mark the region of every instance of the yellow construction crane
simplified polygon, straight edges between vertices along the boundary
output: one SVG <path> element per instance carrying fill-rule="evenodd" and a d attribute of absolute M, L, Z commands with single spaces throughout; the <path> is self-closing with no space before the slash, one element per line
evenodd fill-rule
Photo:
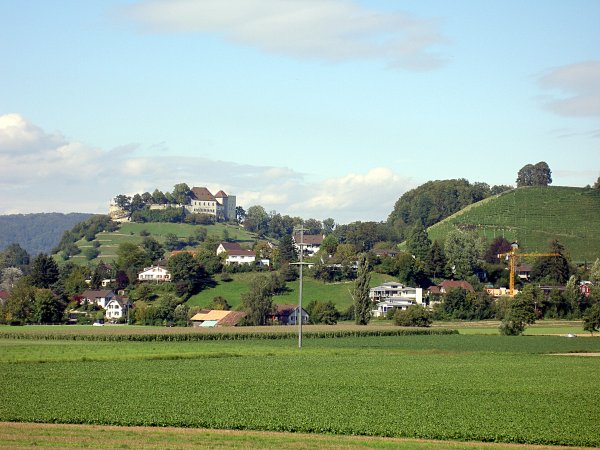
<path fill-rule="evenodd" d="M 497 257 L 500 258 L 506 257 L 509 261 L 510 278 L 509 279 L 509 294 L 511 297 L 515 295 L 515 278 L 517 262 L 518 258 L 523 257 L 532 257 L 555 256 L 562 256 L 558 253 L 518 253 L 518 245 L 515 241 L 515 243 L 511 244 L 511 249 L 509 252 L 498 254 Z"/>

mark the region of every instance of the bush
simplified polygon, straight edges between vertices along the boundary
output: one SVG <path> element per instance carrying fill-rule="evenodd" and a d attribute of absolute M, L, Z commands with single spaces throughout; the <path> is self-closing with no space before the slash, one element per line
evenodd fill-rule
<path fill-rule="evenodd" d="M 416 327 L 429 327 L 431 324 L 431 313 L 426 309 L 418 305 L 413 305 L 404 310 L 398 309 L 394 315 L 394 323 L 399 326 Z"/>

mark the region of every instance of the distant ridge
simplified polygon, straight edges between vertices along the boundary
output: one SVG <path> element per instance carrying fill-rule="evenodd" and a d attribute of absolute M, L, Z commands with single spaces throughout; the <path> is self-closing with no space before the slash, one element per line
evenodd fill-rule
<path fill-rule="evenodd" d="M 32 256 L 42 253 L 50 253 L 55 246 L 57 246 L 64 232 L 71 229 L 77 224 L 90 218 L 93 214 L 85 213 L 71 213 L 67 214 L 59 213 L 34 213 L 26 214 L 0 215 L 0 252 L 13 243 L 17 243 L 23 248 Z"/>
<path fill-rule="evenodd" d="M 557 239 L 563 244 L 574 262 L 593 261 L 600 256 L 600 190 L 587 188 L 550 186 L 546 187 L 527 187 L 515 189 L 473 204 L 432 226 L 427 229 L 431 240 L 444 240 L 449 231 L 457 228 L 474 230 L 490 240 L 497 236 L 503 236 L 510 241 L 517 240 L 523 251 L 534 252 L 542 252 L 548 250 L 549 240 Z"/>

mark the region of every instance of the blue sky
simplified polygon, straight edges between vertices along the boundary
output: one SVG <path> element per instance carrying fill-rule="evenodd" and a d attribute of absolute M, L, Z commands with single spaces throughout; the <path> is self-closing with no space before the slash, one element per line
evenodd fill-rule
<path fill-rule="evenodd" d="M 333 217 L 339 224 L 359 220 L 385 220 L 402 193 L 429 180 L 459 178 L 496 184 L 514 184 L 517 172 L 525 164 L 546 160 L 553 172 L 554 185 L 584 186 L 596 182 L 600 169 L 600 1 L 482 1 L 269 0 L 19 1 L 0 0 L 0 214 L 57 211 L 106 212 L 111 199 L 118 194 L 170 189 L 179 181 L 233 194 L 244 208 L 257 204 L 284 214 L 321 219 Z"/>

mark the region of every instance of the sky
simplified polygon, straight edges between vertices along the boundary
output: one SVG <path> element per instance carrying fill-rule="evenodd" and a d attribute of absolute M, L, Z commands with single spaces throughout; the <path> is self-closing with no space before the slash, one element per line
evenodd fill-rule
<path fill-rule="evenodd" d="M 385 221 L 402 194 L 430 180 L 464 178 L 472 182 L 513 185 L 520 167 L 545 160 L 552 170 L 553 185 L 584 186 L 594 183 L 600 174 L 600 2 L 596 0 L 411 1 L 355 0 L 0 0 L 0 214 L 43 212 L 76 212 L 105 213 L 115 195 L 171 190 L 178 182 L 233 194 L 244 209 L 260 204 L 269 212 L 347 223 L 358 221 Z"/>

